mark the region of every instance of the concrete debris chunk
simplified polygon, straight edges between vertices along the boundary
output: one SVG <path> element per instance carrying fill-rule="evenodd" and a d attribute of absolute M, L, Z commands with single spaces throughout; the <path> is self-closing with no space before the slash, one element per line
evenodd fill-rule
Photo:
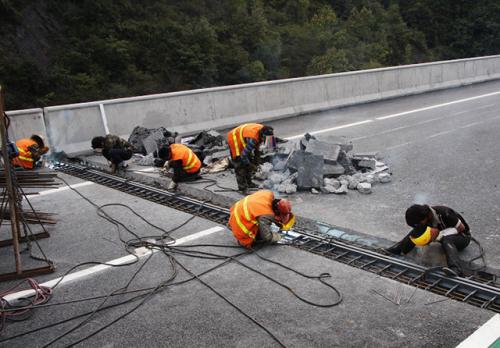
<path fill-rule="evenodd" d="M 347 137 L 343 136 L 335 136 L 331 135 L 323 138 L 325 142 L 338 145 L 341 147 L 341 151 L 348 152 L 352 151 L 353 150 L 353 146 L 352 142 L 347 139 Z"/>
<path fill-rule="evenodd" d="M 329 164 L 325 163 L 324 166 L 324 176 L 327 177 L 336 177 L 345 173 L 345 168 L 340 164 Z"/>
<path fill-rule="evenodd" d="M 327 143 L 319 140 L 312 139 L 307 142 L 305 151 L 317 155 L 322 155 L 325 163 L 334 165 L 337 164 L 337 160 L 341 149 L 340 145 L 332 144 Z"/>
<path fill-rule="evenodd" d="M 360 193 L 365 194 L 370 194 L 372 191 L 372 185 L 369 183 L 365 182 L 363 183 L 359 183 L 357 187 L 357 189 Z"/>
<path fill-rule="evenodd" d="M 359 158 L 353 157 L 352 160 L 353 164 L 357 167 L 361 169 L 365 169 L 367 168 L 373 170 L 375 170 L 377 161 L 375 159 L 363 158 Z"/>
<path fill-rule="evenodd" d="M 321 192 L 319 191 L 314 188 L 312 188 L 311 191 L 312 194 L 318 194 Z"/>
<path fill-rule="evenodd" d="M 392 178 L 390 174 L 388 173 L 382 173 L 378 174 L 379 183 L 386 183 L 391 182 Z"/>
<path fill-rule="evenodd" d="M 143 145 L 145 150 L 147 154 L 150 154 L 158 151 L 160 147 L 164 146 L 165 145 L 169 145 L 170 142 L 169 139 L 164 136 L 163 131 L 158 129 L 151 132 L 149 136 L 142 140 Z"/>
<path fill-rule="evenodd" d="M 188 143 L 192 145 L 203 146 L 206 148 L 210 148 L 218 146 L 220 147 L 225 146 L 225 139 L 221 134 L 214 130 L 207 130 L 201 132 Z"/>
<path fill-rule="evenodd" d="M 341 185 L 340 182 L 336 181 L 339 183 L 339 187 L 334 187 L 334 186 L 329 184 L 324 187 L 324 190 L 329 193 L 340 194 L 347 194 L 348 192 L 348 187 L 346 183 L 344 182 L 345 183 Z"/>
<path fill-rule="evenodd" d="M 326 178 L 324 180 L 325 187 L 327 185 L 331 186 L 336 189 L 340 187 L 341 185 L 340 181 L 336 179 Z"/>
<path fill-rule="evenodd" d="M 348 186 L 349 189 L 353 190 L 357 189 L 358 184 L 360 183 L 358 179 L 356 177 L 352 176 L 347 176 Z"/>
<path fill-rule="evenodd" d="M 139 153 L 145 155 L 152 152 L 147 152 L 145 147 L 143 141 L 147 138 L 153 133 L 157 133 L 151 140 L 160 138 L 163 143 L 172 143 L 176 141 L 177 138 L 180 142 L 180 139 L 177 132 L 172 132 L 168 130 L 163 127 L 149 129 L 141 126 L 136 126 L 132 131 L 130 137 L 129 135 L 128 142 L 132 145 L 134 153 Z M 148 144 L 150 144 L 150 148 L 154 147 L 151 141 L 148 141 Z"/>
<path fill-rule="evenodd" d="M 323 183 L 323 156 L 312 155 L 308 154 L 308 155 L 304 157 L 304 161 L 303 165 L 299 167 L 298 171 L 297 184 L 298 188 L 301 189 L 320 188 Z"/>

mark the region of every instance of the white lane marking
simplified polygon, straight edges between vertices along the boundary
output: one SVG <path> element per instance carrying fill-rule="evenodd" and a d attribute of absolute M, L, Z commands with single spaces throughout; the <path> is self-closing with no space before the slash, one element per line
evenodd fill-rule
<path fill-rule="evenodd" d="M 492 96 L 500 94 L 500 91 L 496 92 L 495 92 L 477 96 L 457 100 L 450 102 L 440 104 L 432 105 L 427 107 L 416 109 L 394 114 L 378 117 L 377 116 L 376 120 L 383 120 L 391 118 L 398 117 L 410 114 L 442 107 L 451 105 L 465 102 L 475 100 Z"/>
<path fill-rule="evenodd" d="M 485 123 L 482 121 L 478 121 L 480 122 L 475 122 L 462 126 L 458 127 L 461 129 L 467 128 L 480 124 Z"/>
<path fill-rule="evenodd" d="M 462 342 L 455 348 L 485 348 L 490 347 L 499 339 L 500 325 L 500 314 L 495 314 L 494 316 Z"/>
<path fill-rule="evenodd" d="M 30 200 L 41 196 L 48 195 L 65 191 L 71 189 L 67 186 L 66 186 L 55 189 L 53 189 L 42 191 L 39 194 L 30 196 L 29 198 Z M 86 186 L 94 184 L 94 182 L 93 182 L 85 181 L 87 182 L 77 183 L 79 184 L 69 185 L 73 188 L 77 188 Z"/>
<path fill-rule="evenodd" d="M 426 139 L 430 139 L 436 137 L 450 133 L 454 131 L 456 131 L 456 129 L 453 129 L 449 130 L 441 132 L 436 133 L 427 137 Z"/>
<path fill-rule="evenodd" d="M 440 117 L 429 119 L 425 121 L 420 122 L 406 126 L 403 126 L 394 128 L 377 133 L 371 134 L 365 136 L 354 138 L 351 139 L 351 141 L 359 140 L 376 136 L 382 135 L 393 132 L 403 129 L 405 129 L 424 124 L 448 117 L 450 116 L 443 116 L 445 117 Z"/>
<path fill-rule="evenodd" d="M 385 150 L 390 150 L 405 146 L 412 144 L 414 143 L 412 142 L 407 142 L 400 144 L 385 148 L 387 149 Z"/>
<path fill-rule="evenodd" d="M 39 285 L 51 288 L 58 282 L 60 281 L 59 286 L 69 282 L 81 279 L 92 274 L 106 270 L 112 267 L 111 265 L 121 265 L 133 262 L 137 258 L 133 255 L 129 255 L 106 262 L 110 265 L 99 265 L 66 275 L 61 281 L 61 277 L 51 280 Z M 205 230 L 177 239 L 175 243 L 170 244 L 174 246 L 183 244 L 209 235 L 218 232 L 222 231 L 226 228 L 220 226 L 216 226 L 209 229 Z M 12 301 L 24 297 L 29 297 L 35 295 L 35 290 L 25 290 L 4 296 L 3 299 L 7 301 Z M 143 247 L 134 249 L 134 253 L 140 258 L 157 252 L 160 250 L 153 250 Z"/>
<path fill-rule="evenodd" d="M 458 131 L 458 130 L 467 128 L 486 123 L 500 118 L 500 116 L 495 117 L 491 118 L 481 121 L 475 122 L 445 131 L 434 134 L 423 139 L 427 140 L 438 136 L 452 133 Z M 411 144 L 421 142 L 419 141 L 415 141 L 413 142 L 408 142 L 396 145 L 389 147 L 386 148 L 386 150 L 389 150 L 404 146 Z"/>
<path fill-rule="evenodd" d="M 309 134 L 314 135 L 328 132 L 340 129 L 343 129 L 360 125 L 373 122 L 373 120 L 363 120 L 365 121 L 361 121 L 353 123 L 343 125 L 335 127 L 318 130 L 316 131 L 308 132 Z M 288 137 L 284 139 L 290 140 L 297 139 L 303 137 L 304 133 L 301 134 Z"/>

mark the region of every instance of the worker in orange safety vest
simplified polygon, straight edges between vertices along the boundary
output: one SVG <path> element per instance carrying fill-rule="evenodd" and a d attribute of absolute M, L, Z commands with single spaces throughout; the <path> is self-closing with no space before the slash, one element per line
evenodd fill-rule
<path fill-rule="evenodd" d="M 274 133 L 273 128 L 255 123 L 249 123 L 238 126 L 227 133 L 227 139 L 230 150 L 232 162 L 235 171 L 238 188 L 242 193 L 246 194 L 248 188 L 253 188 L 257 187 L 252 181 L 252 177 L 260 163 L 260 153 L 259 148 L 266 137 L 273 137 Z"/>
<path fill-rule="evenodd" d="M 255 244 L 275 244 L 281 239 L 281 235 L 277 232 L 294 219 L 290 202 L 285 199 L 276 199 L 272 191 L 266 190 L 260 190 L 238 201 L 231 207 L 230 212 L 229 226 L 234 236 L 242 247 L 250 248 Z M 273 232 L 273 223 L 277 228 Z"/>
<path fill-rule="evenodd" d="M 30 138 L 26 138 L 22 139 L 16 141 L 16 146 L 20 155 L 12 159 L 12 164 L 17 167 L 21 167 L 25 169 L 31 169 L 35 168 L 37 163 L 41 158 L 41 156 L 49 151 L 49 148 L 46 146 L 42 137 L 38 135 L 34 134 Z"/>
<path fill-rule="evenodd" d="M 202 164 L 198 156 L 186 145 L 173 143 L 167 146 L 164 146 L 158 150 L 159 159 L 166 160 L 162 170 L 167 173 L 171 169 L 173 169 L 173 175 L 172 180 L 168 187 L 169 190 L 176 190 L 178 182 L 192 181 L 200 178 L 200 171 Z"/>

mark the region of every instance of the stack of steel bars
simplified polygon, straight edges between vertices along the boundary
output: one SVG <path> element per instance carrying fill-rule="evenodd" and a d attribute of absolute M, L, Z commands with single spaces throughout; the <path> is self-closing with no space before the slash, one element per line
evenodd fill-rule
<path fill-rule="evenodd" d="M 26 197 L 30 195 L 35 195 L 39 193 L 38 191 L 33 191 L 25 192 L 24 189 L 43 188 L 49 188 L 56 187 L 60 184 L 53 179 L 57 177 L 57 173 L 45 171 L 37 171 L 15 170 L 16 183 L 21 190 L 21 195 Z M 31 224 L 41 223 L 48 224 L 54 224 L 57 222 L 53 218 L 54 214 L 42 212 L 36 210 L 32 211 L 24 211 L 22 214 L 24 221 Z M 0 198 L 0 206 L 3 207 L 7 200 L 6 187 L 6 177 L 5 172 L 2 168 L 0 171 L 0 188 L 2 191 Z M 10 220 L 10 211 L 7 209 L 0 209 L 0 219 Z"/>

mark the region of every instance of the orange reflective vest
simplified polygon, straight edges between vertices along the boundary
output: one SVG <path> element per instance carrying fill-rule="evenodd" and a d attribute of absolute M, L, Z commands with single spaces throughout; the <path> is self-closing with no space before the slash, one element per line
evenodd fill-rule
<path fill-rule="evenodd" d="M 250 247 L 253 243 L 257 235 L 259 228 L 257 218 L 264 215 L 270 215 L 275 216 L 272 207 L 274 196 L 273 192 L 268 190 L 261 190 L 242 199 L 232 206 L 230 210 L 230 214 L 229 225 L 233 234 L 242 246 L 246 247 Z"/>
<path fill-rule="evenodd" d="M 201 167 L 201 162 L 194 152 L 188 147 L 184 145 L 180 144 L 170 144 L 171 154 L 171 160 L 182 160 L 182 165 L 184 170 L 188 173 L 195 173 L 199 171 Z"/>
<path fill-rule="evenodd" d="M 29 147 L 38 144 L 34 140 L 27 138 L 16 141 L 16 145 L 19 151 L 19 156 L 11 160 L 13 165 L 27 169 L 34 169 L 34 159 L 30 150 L 29 151 Z"/>
<path fill-rule="evenodd" d="M 227 140 L 230 148 L 232 159 L 235 159 L 241 155 L 241 153 L 246 146 L 245 138 L 251 138 L 259 142 L 259 132 L 264 126 L 260 124 L 253 123 L 249 123 L 240 126 L 228 132 L 227 136 Z"/>

